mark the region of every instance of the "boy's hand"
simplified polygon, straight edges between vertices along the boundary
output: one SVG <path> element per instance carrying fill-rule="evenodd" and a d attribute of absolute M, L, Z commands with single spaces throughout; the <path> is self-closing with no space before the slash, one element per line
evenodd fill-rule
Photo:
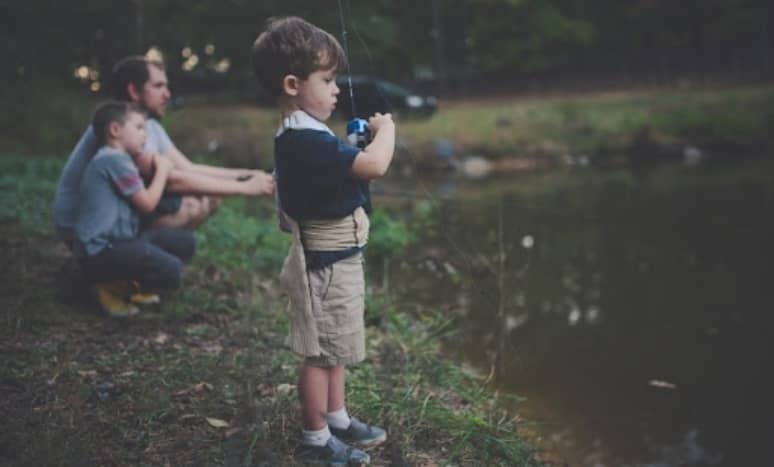
<path fill-rule="evenodd" d="M 173 167 L 172 161 L 169 158 L 155 154 L 153 156 L 153 164 L 155 168 L 157 174 L 163 172 L 166 176 Z"/>
<path fill-rule="evenodd" d="M 269 195 L 274 193 L 275 187 L 272 175 L 260 170 L 254 170 L 250 178 L 242 182 L 246 195 L 263 195 L 261 194 Z"/>
<path fill-rule="evenodd" d="M 369 118 L 368 123 L 368 128 L 374 136 L 382 127 L 391 125 L 394 126 L 391 113 L 382 114 L 377 112 L 373 116 Z"/>
<path fill-rule="evenodd" d="M 140 174 L 143 178 L 148 179 L 152 178 L 154 167 L 154 154 L 146 153 L 144 152 L 134 157 L 134 162 L 137 167 Z"/>

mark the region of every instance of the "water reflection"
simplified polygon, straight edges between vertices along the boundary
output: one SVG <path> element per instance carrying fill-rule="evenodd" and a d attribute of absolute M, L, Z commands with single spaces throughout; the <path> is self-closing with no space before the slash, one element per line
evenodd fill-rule
<path fill-rule="evenodd" d="M 714 168 L 698 174 L 675 168 L 654 173 L 642 182 L 618 174 L 580 174 L 571 179 L 561 176 L 529 176 L 458 189 L 457 195 L 445 199 L 415 254 L 424 260 L 404 263 L 394 280 L 405 302 L 446 308 L 459 315 L 459 332 L 446 352 L 485 371 L 495 367 L 497 385 L 528 399 L 513 408 L 528 421 L 523 427 L 552 457 L 572 466 L 768 465 L 773 450 L 764 436 L 770 432 L 769 402 L 768 365 L 772 349 L 772 253 L 774 198 L 768 168 L 735 169 L 730 174 Z M 526 237 L 533 238 L 529 249 L 523 245 Z"/>

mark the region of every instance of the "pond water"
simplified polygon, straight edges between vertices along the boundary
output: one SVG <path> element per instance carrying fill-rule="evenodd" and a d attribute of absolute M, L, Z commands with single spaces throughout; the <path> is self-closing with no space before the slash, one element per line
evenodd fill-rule
<path fill-rule="evenodd" d="M 511 403 L 521 421 L 520 428 L 555 466 L 739 466 L 774 465 L 771 371 L 774 352 L 774 177 L 771 165 L 747 162 L 743 165 L 655 168 L 646 172 L 588 170 L 521 175 L 476 182 L 442 181 L 407 182 L 389 189 L 430 195 L 397 199 L 386 197 L 379 200 L 419 212 L 423 203 L 435 206 L 413 250 L 390 268 L 390 287 L 403 307 L 442 309 L 457 321 L 453 332 L 445 339 L 445 353 L 491 378 L 498 389 L 524 398 Z"/>

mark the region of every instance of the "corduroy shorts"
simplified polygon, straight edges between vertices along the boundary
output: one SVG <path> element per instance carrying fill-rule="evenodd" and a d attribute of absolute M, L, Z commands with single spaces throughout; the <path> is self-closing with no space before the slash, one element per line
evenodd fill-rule
<path fill-rule="evenodd" d="M 312 312 L 316 324 L 321 355 L 306 358 L 306 363 L 314 366 L 329 367 L 353 364 L 362 361 L 365 357 L 365 331 L 364 327 L 365 289 L 363 258 L 362 252 L 317 270 L 307 271 L 311 293 Z"/>

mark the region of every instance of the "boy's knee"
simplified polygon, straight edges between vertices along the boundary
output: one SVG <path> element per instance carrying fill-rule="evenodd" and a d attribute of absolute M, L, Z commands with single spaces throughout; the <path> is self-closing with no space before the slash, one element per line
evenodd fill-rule
<path fill-rule="evenodd" d="M 180 236 L 178 238 L 178 253 L 177 255 L 183 263 L 188 263 L 194 255 L 196 247 L 196 238 L 191 232 L 187 231 L 182 231 Z"/>
<path fill-rule="evenodd" d="M 164 266 L 161 279 L 161 288 L 172 289 L 179 288 L 182 283 L 184 264 L 179 258 L 170 258 L 168 262 Z"/>

